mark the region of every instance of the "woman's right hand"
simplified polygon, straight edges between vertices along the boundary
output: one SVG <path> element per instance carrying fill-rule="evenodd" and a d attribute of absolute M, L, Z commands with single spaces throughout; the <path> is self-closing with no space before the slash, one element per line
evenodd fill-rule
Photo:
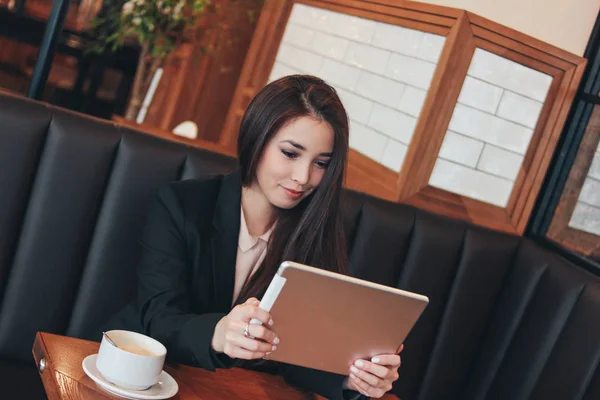
<path fill-rule="evenodd" d="M 218 353 L 225 353 L 228 357 L 249 360 L 262 358 L 276 350 L 276 346 L 279 342 L 279 338 L 276 335 L 270 328 L 273 324 L 270 314 L 257 306 L 261 303 L 255 298 L 250 298 L 245 303 L 238 305 L 231 310 L 229 314 L 222 318 L 217 324 L 213 336 L 211 345 L 214 351 Z M 252 318 L 257 318 L 263 325 L 249 324 Z M 244 336 L 244 332 L 248 324 L 249 329 L 249 337 Z"/>

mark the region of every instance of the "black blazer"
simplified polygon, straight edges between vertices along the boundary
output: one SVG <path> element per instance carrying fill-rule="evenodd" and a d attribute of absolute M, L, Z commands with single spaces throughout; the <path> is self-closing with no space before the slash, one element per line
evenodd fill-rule
<path fill-rule="evenodd" d="M 167 347 L 169 361 L 213 370 L 217 368 L 230 368 L 234 361 L 224 354 L 218 355 L 210 347 L 216 323 L 231 310 L 240 223 L 241 175 L 238 171 L 224 177 L 219 176 L 205 180 L 190 180 L 169 184 L 160 188 L 150 206 L 145 228 L 141 236 L 142 254 L 138 270 L 139 283 L 137 300 L 111 321 L 111 329 L 118 327 L 143 333 L 157 339 Z M 280 372 L 290 383 L 332 399 L 362 398 L 356 392 L 342 391 L 344 376 L 295 366 L 280 364 Z"/>

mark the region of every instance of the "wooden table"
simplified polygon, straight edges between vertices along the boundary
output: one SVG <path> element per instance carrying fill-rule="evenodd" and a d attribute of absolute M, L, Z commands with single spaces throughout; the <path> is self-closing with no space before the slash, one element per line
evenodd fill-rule
<path fill-rule="evenodd" d="M 265 399 L 298 400 L 315 400 L 324 398 L 302 392 L 287 385 L 282 377 L 240 369 L 222 370 L 211 372 L 202 369 L 179 365 L 177 366 L 165 366 L 165 371 L 175 378 L 179 386 L 179 393 L 172 399 L 193 400 L 230 400 L 234 399 L 247 400 Z M 97 386 L 84 372 L 81 365 L 85 357 L 98 351 L 99 343 L 77 339 L 46 333 L 38 333 L 33 348 L 33 354 L 38 367 L 43 358 L 46 367 L 40 374 L 49 400 L 68 399 L 84 399 L 88 400 L 111 399 L 120 399 Z"/>

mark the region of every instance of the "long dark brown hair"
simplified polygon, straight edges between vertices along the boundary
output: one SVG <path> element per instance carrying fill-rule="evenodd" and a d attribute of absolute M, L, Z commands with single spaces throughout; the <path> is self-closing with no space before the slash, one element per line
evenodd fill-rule
<path fill-rule="evenodd" d="M 348 261 L 339 202 L 347 157 L 349 131 L 347 114 L 334 88 L 317 77 L 305 75 L 291 75 L 272 82 L 262 89 L 251 102 L 242 120 L 238 140 L 238 155 L 243 185 L 248 186 L 255 180 L 257 167 L 267 144 L 279 130 L 292 121 L 303 116 L 309 116 L 328 123 L 334 131 L 334 146 L 331 159 L 318 188 L 293 209 L 278 209 L 277 222 L 269 243 L 264 261 L 253 276 L 242 289 L 238 299 L 239 304 L 250 297 L 261 298 L 282 261 L 293 261 L 340 273 L 346 273 Z"/>

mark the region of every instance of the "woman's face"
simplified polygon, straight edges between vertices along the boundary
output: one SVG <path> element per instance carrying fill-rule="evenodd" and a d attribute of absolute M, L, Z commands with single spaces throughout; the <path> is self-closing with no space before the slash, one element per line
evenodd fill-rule
<path fill-rule="evenodd" d="M 332 128 L 327 122 L 318 120 L 309 116 L 304 116 L 291 121 L 277 132 L 267 144 L 257 167 L 256 178 L 251 187 L 262 193 L 273 206 L 285 209 L 293 208 L 317 188 L 321 182 L 330 161 L 334 143 L 334 133 Z"/>

